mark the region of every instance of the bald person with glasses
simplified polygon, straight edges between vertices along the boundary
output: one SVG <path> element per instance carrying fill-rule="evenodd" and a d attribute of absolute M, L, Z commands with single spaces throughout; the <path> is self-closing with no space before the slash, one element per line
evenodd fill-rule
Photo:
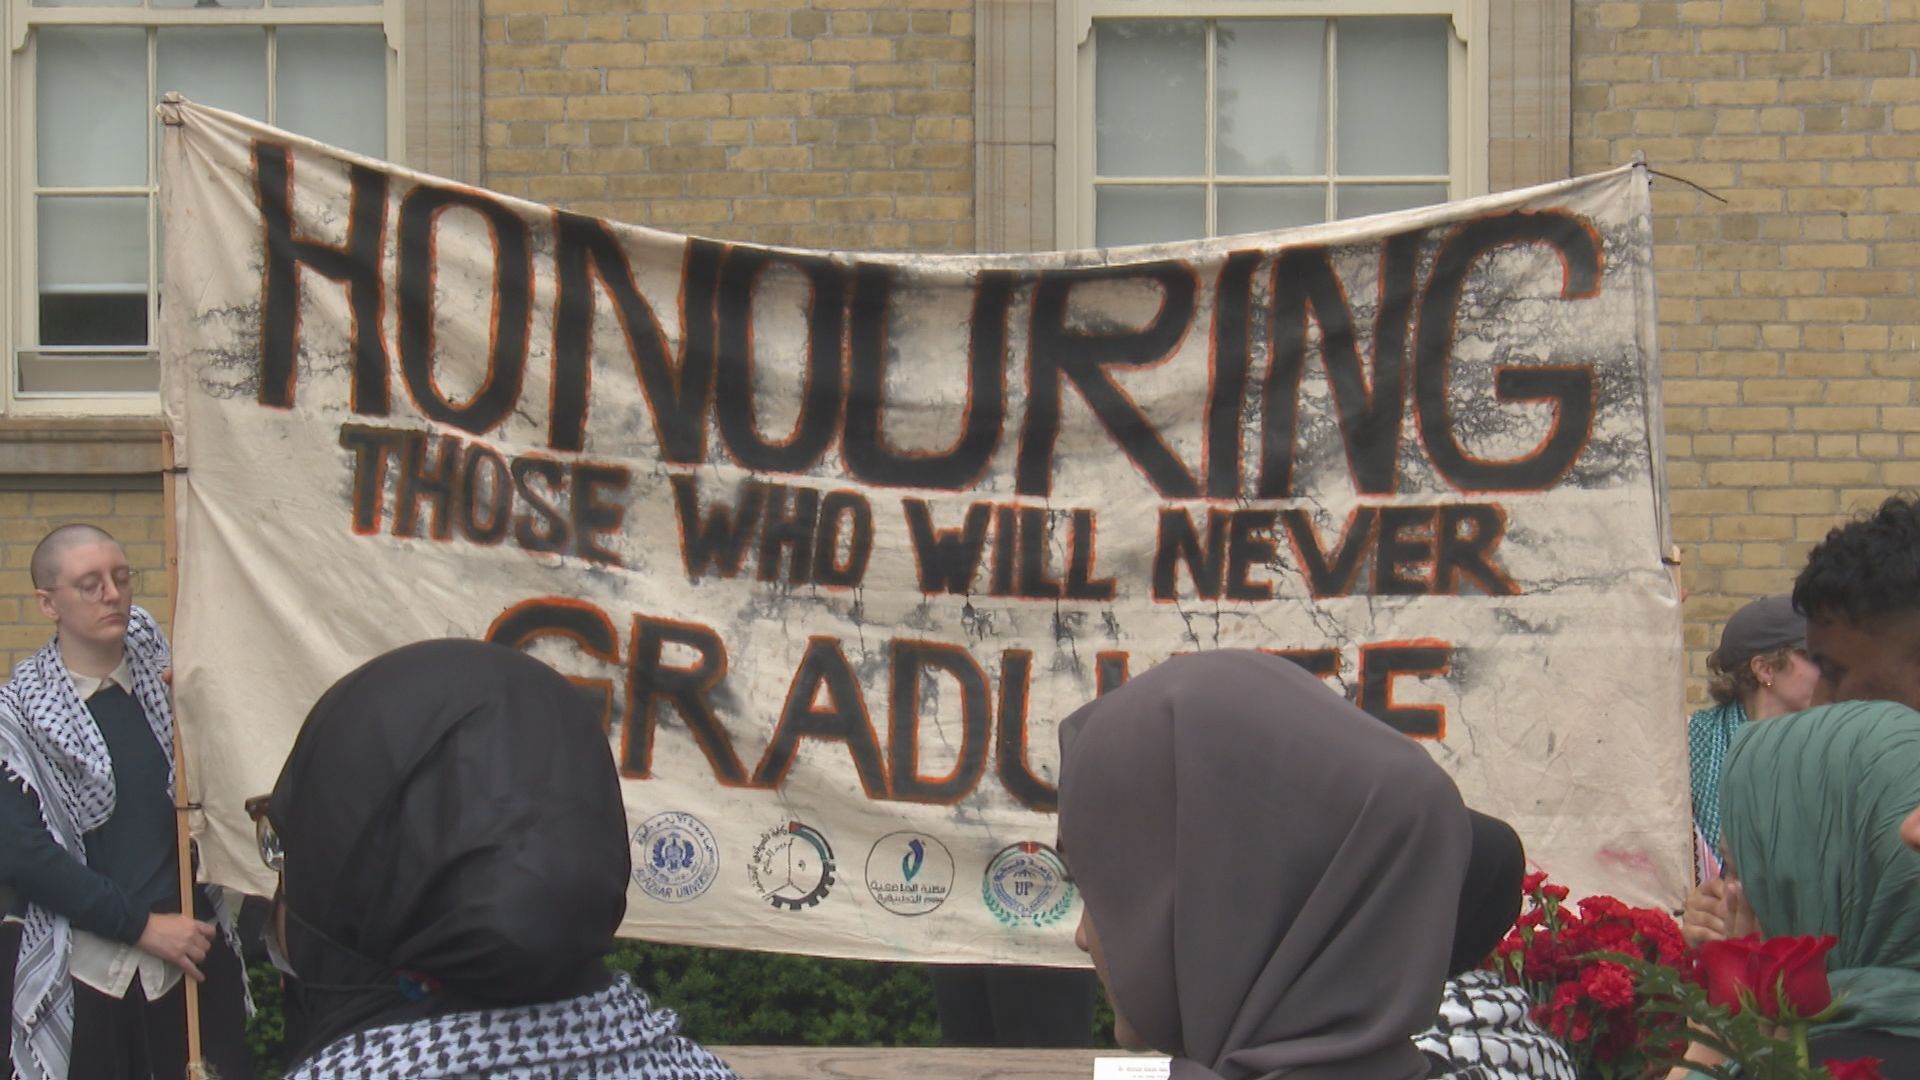
<path fill-rule="evenodd" d="M 17 667 L 0 693 L 0 877 L 16 889 L 22 927 L 11 1002 L 14 1075 L 29 1080 L 181 1077 L 187 1070 L 183 980 L 199 981 L 204 1062 L 225 1080 L 253 1075 L 245 1040 L 245 976 L 231 927 L 210 889 L 196 888 L 195 912 L 180 912 L 171 707 L 166 686 L 170 647 L 150 614 L 132 604 L 132 574 L 124 550 L 109 534 L 89 524 L 57 528 L 40 542 L 30 562 L 37 609 L 54 624 L 55 639 Z"/>

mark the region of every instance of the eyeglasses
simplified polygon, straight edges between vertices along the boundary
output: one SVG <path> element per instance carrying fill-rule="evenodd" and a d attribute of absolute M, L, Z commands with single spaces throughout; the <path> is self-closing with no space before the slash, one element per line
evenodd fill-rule
<path fill-rule="evenodd" d="M 132 575 L 128 568 L 122 567 L 112 572 L 111 576 L 104 576 L 97 574 L 89 574 L 73 584 L 52 586 L 42 591 L 53 591 L 63 589 L 75 592 L 87 599 L 96 602 L 105 598 L 107 594 L 107 585 L 110 580 L 117 593 L 123 594 L 130 590 Z"/>
<path fill-rule="evenodd" d="M 264 864 L 275 873 L 281 873 L 284 865 L 284 848 L 268 817 L 270 795 L 262 795 L 247 799 L 243 805 L 246 812 L 252 820 L 255 828 L 258 853 Z"/>

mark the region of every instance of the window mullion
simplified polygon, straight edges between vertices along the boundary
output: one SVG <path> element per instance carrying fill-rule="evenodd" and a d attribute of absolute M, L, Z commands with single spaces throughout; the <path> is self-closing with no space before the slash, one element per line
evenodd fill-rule
<path fill-rule="evenodd" d="M 136 186 L 48 187 L 35 186 L 32 191 L 35 196 L 59 196 L 108 197 L 112 196 L 137 197 L 148 195 L 152 189 L 150 185 Z"/>
<path fill-rule="evenodd" d="M 391 20 L 383 3 L 351 6 L 271 7 L 249 8 L 120 8 L 30 7 L 19 32 L 23 37 L 33 30 L 51 26 L 101 26 L 124 27 L 155 26 L 319 26 L 352 25 L 386 28 Z"/>
<path fill-rule="evenodd" d="M 1205 236 L 1211 237 L 1218 234 L 1215 178 L 1216 170 L 1215 156 L 1217 113 L 1217 20 L 1209 19 L 1205 21 L 1204 52 L 1205 78 L 1204 138 L 1203 227 Z"/>
<path fill-rule="evenodd" d="M 1327 184 L 1326 189 L 1325 217 L 1329 222 L 1335 219 L 1337 211 L 1337 178 L 1339 174 L 1338 151 L 1338 77 L 1337 18 L 1328 18 L 1325 41 L 1328 88 L 1328 110 L 1326 140 Z"/>
<path fill-rule="evenodd" d="M 273 125 L 278 125 L 277 100 L 277 28 L 269 25 L 266 30 L 266 123 Z"/>
<path fill-rule="evenodd" d="M 19 367 L 26 344 L 40 342 L 40 316 L 37 300 L 40 272 L 38 261 L 38 219 L 40 177 L 37 147 L 38 119 L 37 115 L 38 41 L 29 44 L 24 13 L 15 8 L 16 39 L 13 45 L 17 55 L 25 55 L 24 72 L 14 86 L 32 86 L 34 93 L 18 95 L 30 99 L 23 103 L 16 98 L 10 128 L 16 139 L 9 180 L 20 187 L 36 192 L 25 199 L 9 198 L 6 211 L 10 216 L 9 241 L 15 246 L 5 254 L 14 271 L 6 299 L 10 309 L 5 362 L 6 383 L 4 401 L 10 413 L 23 385 Z"/>
<path fill-rule="evenodd" d="M 160 247 L 159 236 L 157 124 L 154 117 L 149 116 L 146 123 L 148 179 L 146 204 L 147 240 L 147 344 L 150 349 L 156 347 L 159 313 L 159 273 Z M 150 110 L 157 105 L 159 95 L 157 69 L 157 27 L 147 27 L 147 105 Z"/>
<path fill-rule="evenodd" d="M 1272 176 L 1250 175 L 1236 175 L 1215 177 L 1215 182 L 1219 187 L 1310 185 L 1324 186 L 1328 178 L 1318 174 Z M 1368 184 L 1447 184 L 1451 179 L 1448 174 L 1389 174 L 1364 177 Z M 1181 178 L 1142 178 L 1138 183 L 1173 183 L 1182 182 Z M 1129 178 L 1128 183 L 1137 182 Z"/>

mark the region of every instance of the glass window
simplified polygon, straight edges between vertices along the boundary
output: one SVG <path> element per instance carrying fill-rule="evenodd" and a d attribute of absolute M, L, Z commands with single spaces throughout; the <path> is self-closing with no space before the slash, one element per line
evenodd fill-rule
<path fill-rule="evenodd" d="M 177 91 L 188 99 L 264 121 L 268 118 L 267 65 L 267 30 L 257 27 L 168 28 L 157 31 L 157 86 L 166 91 Z"/>
<path fill-rule="evenodd" d="M 145 125 L 147 121 L 146 33 L 132 28 L 53 27 L 40 32 L 36 87 L 37 177 L 43 187 L 145 185 L 147 178 Z"/>
<path fill-rule="evenodd" d="M 158 308 L 159 225 L 155 190 L 160 130 L 152 108 L 168 90 L 367 155 L 387 157 L 389 56 L 380 3 L 315 0 L 266 0 L 266 7 L 288 9 L 286 25 L 260 22 L 261 0 L 35 0 L 29 9 L 34 131 L 29 238 L 15 256 L 38 301 L 27 306 L 16 334 L 15 391 L 23 394 L 150 393 L 158 383 L 152 343 Z M 78 22 L 70 12 L 83 6 L 111 13 L 87 12 Z M 245 22 L 222 14 L 251 8 Z"/>
<path fill-rule="evenodd" d="M 1340 173 L 1359 176 L 1444 174 L 1447 170 L 1448 121 L 1447 82 L 1448 26 L 1443 18 L 1377 18 L 1340 20 L 1337 40 Z"/>
<path fill-rule="evenodd" d="M 279 126 L 372 157 L 386 157 L 386 50 L 384 32 L 378 27 L 291 27 L 279 30 L 279 57 L 276 80 Z"/>
<path fill-rule="evenodd" d="M 1448 17 L 1430 16 L 1101 19 L 1093 26 L 1093 241 L 1102 246 L 1277 229 L 1445 202 L 1453 184 L 1450 66 L 1454 41 Z"/>
<path fill-rule="evenodd" d="M 1097 70 L 1095 109 L 1097 167 L 1102 175 L 1119 177 L 1191 174 L 1205 171 L 1206 95 L 1205 57 L 1206 35 L 1199 23 L 1144 21 L 1104 21 L 1097 28 L 1100 64 Z"/>

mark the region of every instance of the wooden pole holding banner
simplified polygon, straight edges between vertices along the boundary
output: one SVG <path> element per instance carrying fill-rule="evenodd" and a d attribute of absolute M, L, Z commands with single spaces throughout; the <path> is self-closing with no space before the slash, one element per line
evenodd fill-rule
<path fill-rule="evenodd" d="M 1668 555 L 1662 560 L 1670 570 L 1676 596 L 1683 605 L 1687 598 L 1687 592 L 1683 578 L 1683 560 L 1680 545 L 1671 545 Z M 1696 883 L 1701 880 L 1703 851 L 1700 844 L 1690 834 L 1689 841 L 1690 863 Z M 1680 715 L 1686 715 L 1687 710 L 1683 688 L 1679 711 Z M 1684 689 L 1685 674 L 1683 670 L 1682 685 Z M 1684 653 L 1684 631 L 1682 647 Z M 1676 916 L 1683 912 L 1675 912 Z"/>
<path fill-rule="evenodd" d="M 182 725 L 176 711 L 173 724 L 173 748 L 178 870 L 181 911 L 191 917 L 194 912 L 194 873 L 191 854 L 189 783 Z M 162 431 L 164 552 L 167 575 L 169 603 L 168 636 L 171 642 L 172 614 L 177 608 L 179 570 L 175 503 L 176 469 L 174 440 L 171 431 Z M 209 1075 L 203 1060 L 198 985 L 192 978 L 182 978 L 186 1006 L 187 1080 L 204 1080 Z M 172 689 L 169 677 L 168 692 L 171 700 Z"/>

